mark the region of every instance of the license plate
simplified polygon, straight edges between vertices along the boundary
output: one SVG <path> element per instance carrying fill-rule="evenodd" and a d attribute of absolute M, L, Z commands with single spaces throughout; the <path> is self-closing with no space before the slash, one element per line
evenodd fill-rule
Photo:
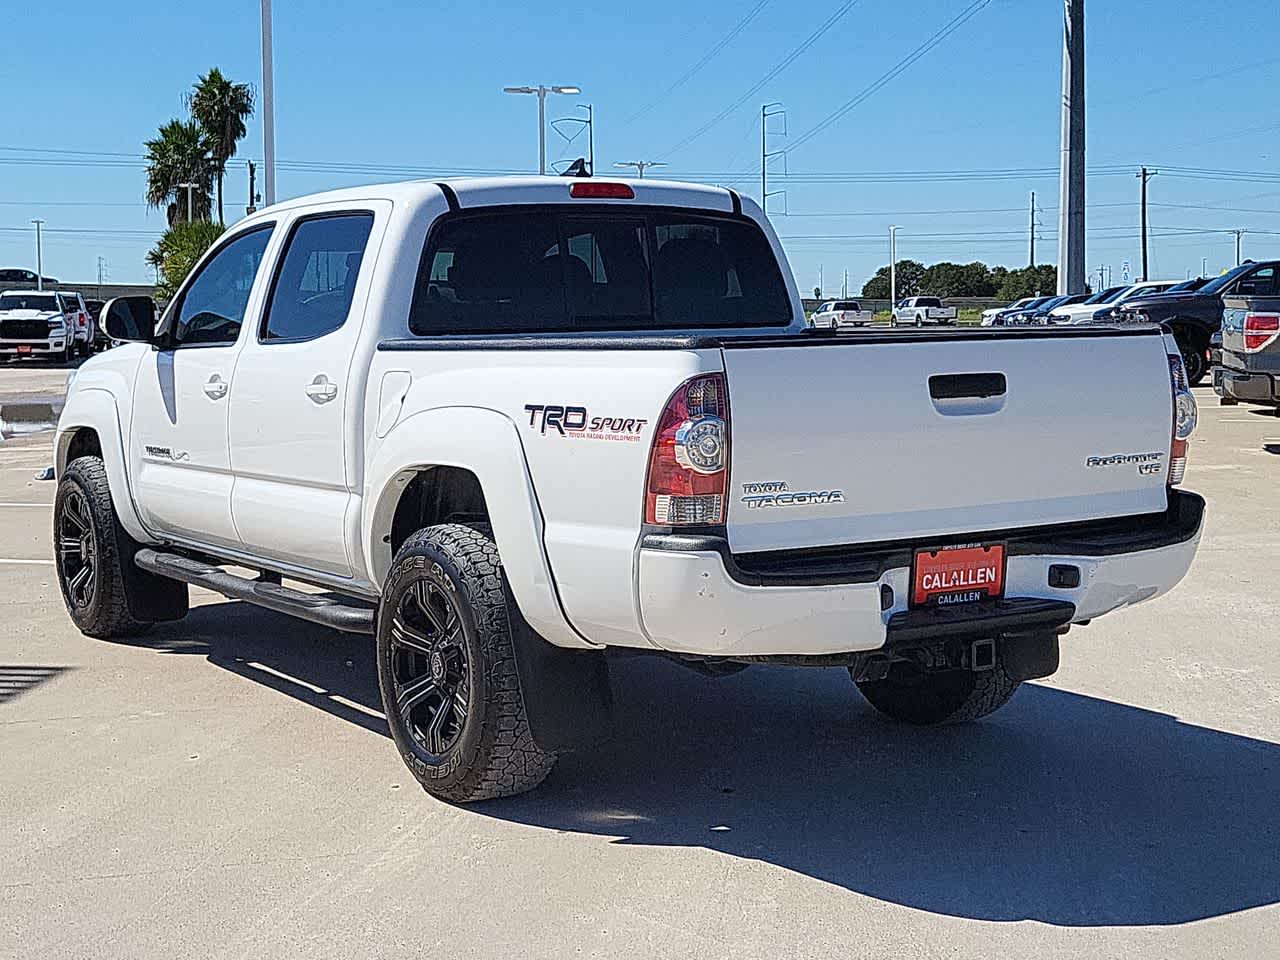
<path fill-rule="evenodd" d="M 918 550 L 915 555 L 912 596 L 912 606 L 946 606 L 999 597 L 1003 594 L 1005 571 L 1005 549 L 1003 544 L 994 544 Z"/>
<path fill-rule="evenodd" d="M 20 354 L 30 354 L 32 351 L 32 345 L 17 345 L 17 352 Z"/>

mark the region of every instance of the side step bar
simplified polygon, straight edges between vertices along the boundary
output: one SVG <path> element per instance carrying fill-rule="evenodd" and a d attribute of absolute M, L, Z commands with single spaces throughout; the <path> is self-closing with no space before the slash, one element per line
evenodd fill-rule
<path fill-rule="evenodd" d="M 274 611 L 345 632 L 370 635 L 374 634 L 374 610 L 355 601 L 345 601 L 307 593 L 276 584 L 233 575 L 217 566 L 175 554 L 142 547 L 135 555 L 135 564 L 147 572 L 211 590 L 232 599 L 242 600 Z"/>

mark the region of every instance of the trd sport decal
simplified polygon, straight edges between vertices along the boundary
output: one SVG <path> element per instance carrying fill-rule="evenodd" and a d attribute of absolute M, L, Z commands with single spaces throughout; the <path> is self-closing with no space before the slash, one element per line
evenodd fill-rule
<path fill-rule="evenodd" d="M 529 426 L 544 435 L 551 432 L 560 436 L 593 439 L 632 441 L 639 441 L 644 426 L 648 423 L 648 419 L 591 416 L 585 406 L 559 405 L 530 405 L 523 406 L 529 414 Z"/>

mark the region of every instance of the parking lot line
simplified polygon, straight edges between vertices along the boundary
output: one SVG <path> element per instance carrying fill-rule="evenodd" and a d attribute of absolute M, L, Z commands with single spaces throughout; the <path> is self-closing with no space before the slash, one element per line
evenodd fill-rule
<path fill-rule="evenodd" d="M 54 559 L 24 558 L 0 558 L 0 565 L 54 565 Z"/>
<path fill-rule="evenodd" d="M 46 508 L 50 508 L 54 505 L 50 503 L 40 502 L 0 502 L 0 508 L 33 508 L 37 507 Z"/>

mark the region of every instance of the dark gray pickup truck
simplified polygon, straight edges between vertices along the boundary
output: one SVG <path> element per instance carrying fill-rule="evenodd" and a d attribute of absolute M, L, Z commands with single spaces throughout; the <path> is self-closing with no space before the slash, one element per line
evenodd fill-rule
<path fill-rule="evenodd" d="M 1252 297 L 1224 297 L 1221 355 L 1214 372 L 1214 389 L 1223 399 L 1274 406 L 1280 416 L 1280 296 Z"/>

